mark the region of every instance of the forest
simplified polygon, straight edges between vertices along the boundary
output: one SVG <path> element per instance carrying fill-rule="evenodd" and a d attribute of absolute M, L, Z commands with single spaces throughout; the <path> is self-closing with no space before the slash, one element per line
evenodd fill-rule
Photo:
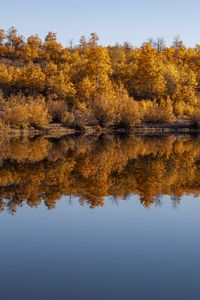
<path fill-rule="evenodd" d="M 149 208 L 153 204 L 162 205 L 162 195 L 170 196 L 173 207 L 179 205 L 182 195 L 200 195 L 200 138 L 194 138 L 184 135 L 180 137 L 172 136 L 145 137 L 110 135 L 90 136 L 82 135 L 80 136 L 70 136 L 60 139 L 47 139 L 43 137 L 35 139 L 26 138 L 22 139 L 0 138 L 0 211 L 7 211 L 12 214 L 26 204 L 33 208 L 43 204 L 49 209 L 55 208 L 58 201 L 64 196 L 68 196 L 66 201 L 74 201 L 78 198 L 81 205 L 87 205 L 92 208 L 105 206 L 105 199 L 114 203 L 128 200 L 132 194 L 138 195 L 138 199 L 145 208 Z"/>
<path fill-rule="evenodd" d="M 35 128 L 40 129 L 49 124 L 61 124 L 66 127 L 79 129 L 83 129 L 88 126 L 96 126 L 100 128 L 107 128 L 112 125 L 118 128 L 128 128 L 137 124 L 151 122 L 155 123 L 172 122 L 179 120 L 190 120 L 197 129 L 200 124 L 200 45 L 190 48 L 186 47 L 180 39 L 176 38 L 171 46 L 167 47 L 162 39 L 149 40 L 138 47 L 134 47 L 127 43 L 110 46 L 102 46 L 98 44 L 99 37 L 93 32 L 88 38 L 82 36 L 78 45 L 71 43 L 69 47 L 62 46 L 58 41 L 55 33 L 49 32 L 43 41 L 37 34 L 24 39 L 13 26 L 7 31 L 0 29 L 0 128 Z"/>

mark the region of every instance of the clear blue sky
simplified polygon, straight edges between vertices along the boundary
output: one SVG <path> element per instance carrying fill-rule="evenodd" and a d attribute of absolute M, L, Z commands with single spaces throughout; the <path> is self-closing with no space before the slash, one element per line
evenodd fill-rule
<path fill-rule="evenodd" d="M 68 1 L 60 0 L 55 1 L 49 0 L 35 0 L 31 1 L 27 0 L 12 0 L 8 1 L 2 1 L 0 13 L 0 27 L 6 30 L 12 26 L 16 27 L 20 33 L 26 37 L 31 34 L 36 33 L 43 37 L 49 31 L 57 32 L 59 41 L 66 45 L 70 39 L 74 39 L 77 44 L 81 35 L 89 35 L 90 32 L 96 32 L 100 38 L 100 43 L 105 44 L 115 44 L 115 42 L 123 43 L 124 41 L 128 41 L 135 46 L 139 45 L 148 38 L 164 37 L 167 44 L 170 44 L 174 37 L 178 34 L 187 46 L 193 46 L 198 43 L 200 44 L 200 0 L 177 0 L 160 1 L 158 0 L 147 1 L 123 0 L 101 0 L 97 1 L 93 0 L 72 0 Z"/>

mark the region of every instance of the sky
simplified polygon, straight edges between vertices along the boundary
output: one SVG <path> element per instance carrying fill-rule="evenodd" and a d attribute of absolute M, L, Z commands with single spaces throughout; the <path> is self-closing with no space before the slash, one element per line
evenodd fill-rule
<path fill-rule="evenodd" d="M 6 1 L 0 0 L 1 7 L 0 12 L 0 28 L 7 30 L 12 26 L 16 27 L 19 33 L 26 37 L 32 34 L 39 34 L 43 39 L 49 30 L 57 33 L 58 40 L 64 45 L 68 45 L 70 40 L 73 39 L 74 44 L 78 44 L 80 37 L 83 35 L 89 36 L 90 32 L 96 32 L 100 38 L 100 43 L 104 45 L 128 42 L 137 47 L 150 38 L 164 37 L 167 45 L 172 44 L 174 37 L 179 35 L 186 45 L 190 47 L 200 43 L 200 19 L 199 15 L 200 7 L 200 0 L 184 0 L 180 1 L 172 0 L 164 1 L 154 0 L 150 1 L 144 0 L 122 0 L 103 0 L 97 1 L 93 0 L 72 0 L 68 1 L 60 0 L 35 0 L 31 1 L 27 0 L 12 0 Z"/>

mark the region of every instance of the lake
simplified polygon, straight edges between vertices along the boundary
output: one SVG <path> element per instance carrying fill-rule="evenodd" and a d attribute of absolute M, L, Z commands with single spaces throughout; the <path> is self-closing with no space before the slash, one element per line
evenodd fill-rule
<path fill-rule="evenodd" d="M 68 136 L 61 139 L 55 138 L 18 138 L 0 137 L 0 232 L 1 246 L 0 291 L 2 300 L 38 300 L 42 299 L 99 300 L 149 300 L 199 299 L 200 289 L 199 281 L 200 271 L 200 138 L 185 135 L 177 136 Z"/>

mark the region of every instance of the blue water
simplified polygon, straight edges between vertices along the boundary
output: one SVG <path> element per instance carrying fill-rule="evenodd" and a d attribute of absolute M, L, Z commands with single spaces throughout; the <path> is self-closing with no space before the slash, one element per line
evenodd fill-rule
<path fill-rule="evenodd" d="M 152 205 L 148 210 L 142 206 L 135 195 L 126 200 L 121 200 L 116 203 L 110 199 L 106 199 L 105 207 L 91 209 L 87 206 L 80 206 L 77 198 L 73 198 L 70 205 L 68 197 L 63 197 L 57 204 L 55 209 L 48 211 L 46 207 L 41 205 L 37 208 L 33 208 L 23 205 L 14 216 L 5 211 L 0 214 L 0 300 L 54 300 L 58 299 L 83 300 L 153 300 L 190 299 L 195 300 L 200 298 L 200 199 L 189 196 L 183 197 L 180 204 L 175 208 L 168 197 L 164 197 L 161 206 Z"/>

